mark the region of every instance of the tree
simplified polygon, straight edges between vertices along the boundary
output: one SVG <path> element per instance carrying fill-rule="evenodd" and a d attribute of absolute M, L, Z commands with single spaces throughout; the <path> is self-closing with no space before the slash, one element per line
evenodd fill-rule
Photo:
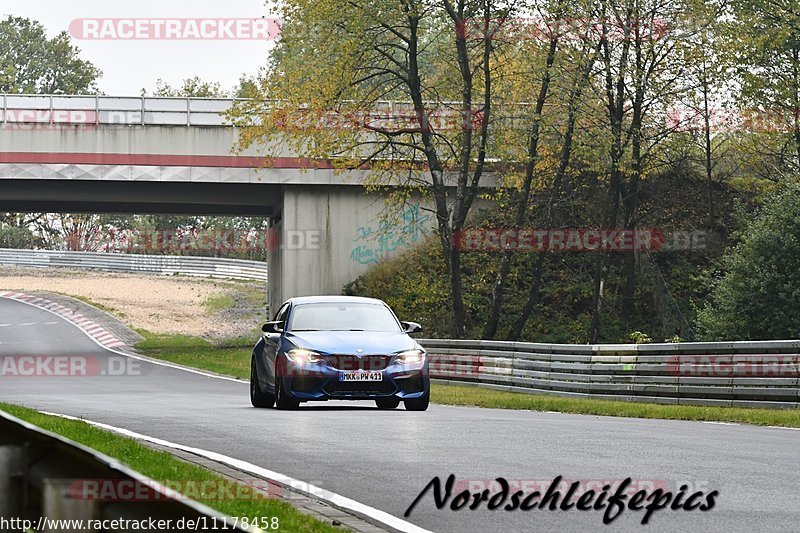
<path fill-rule="evenodd" d="M 220 82 L 212 82 L 203 80 L 198 76 L 184 79 L 178 88 L 161 79 L 157 80 L 153 96 L 158 97 L 181 97 L 204 98 L 235 98 L 239 99 L 250 98 L 255 98 L 259 97 L 258 77 L 242 75 L 233 91 L 226 91 Z M 147 91 L 143 88 L 140 92 L 143 96 L 147 95 Z"/>
<path fill-rule="evenodd" d="M 0 220 L 0 248 L 26 249 L 30 249 L 34 243 L 34 237 L 30 230 L 24 227 L 10 224 Z"/>
<path fill-rule="evenodd" d="M 751 106 L 751 111 L 766 117 L 778 128 L 781 144 L 768 150 L 762 150 L 767 157 L 776 156 L 782 164 L 772 169 L 782 174 L 800 172 L 800 11 L 795 0 L 733 0 L 732 5 L 733 20 L 729 26 L 727 42 L 737 64 L 741 85 L 740 100 L 743 104 Z"/>
<path fill-rule="evenodd" d="M 63 31 L 50 40 L 43 26 L 38 22 L 25 18 L 9 16 L 0 21 L 0 93 L 52 94 L 96 94 L 98 90 L 96 82 L 102 73 L 90 62 L 79 58 L 80 50 L 72 45 L 68 34 Z M 10 245 L 23 243 L 22 235 L 47 218 L 42 214 L 23 215 L 12 213 L 7 213 L 2 216 L 4 225 L 11 225 L 17 228 L 13 232 L 16 237 L 6 242 Z"/>
<path fill-rule="evenodd" d="M 90 62 L 79 57 L 80 50 L 72 44 L 68 32 L 62 32 L 51 39 L 47 37 L 45 29 L 39 22 L 20 17 L 9 16 L 0 21 L 0 92 L 7 93 L 64 94 L 94 94 L 98 93 L 97 80 L 103 73 Z"/>
<path fill-rule="evenodd" d="M 259 98 L 259 81 L 256 76 L 242 75 L 235 89 L 232 94 L 233 97 L 238 99 L 251 98 Z"/>
<path fill-rule="evenodd" d="M 776 193 L 766 201 L 758 217 L 744 229 L 740 243 L 723 258 L 721 272 L 713 287 L 709 301 L 699 313 L 699 328 L 708 340 L 740 340 L 795 339 L 800 335 L 800 247 L 800 184 L 795 182 Z"/>
<path fill-rule="evenodd" d="M 602 219 L 603 227 L 636 231 L 640 221 L 640 189 L 642 181 L 653 171 L 655 150 L 674 130 L 663 122 L 664 110 L 679 99 L 687 87 L 682 82 L 686 76 L 686 66 L 681 62 L 696 30 L 685 26 L 684 20 L 694 17 L 693 5 L 685 0 L 602 0 L 600 37 L 602 69 L 597 78 L 596 93 L 603 99 L 606 110 L 605 122 L 609 181 Z M 592 314 L 590 340 L 596 343 L 600 334 L 603 279 L 609 260 L 606 253 L 599 253 L 596 258 L 593 278 Z M 637 256 L 627 251 L 622 258 L 624 272 L 621 313 L 625 317 L 634 317 Z"/>
<path fill-rule="evenodd" d="M 693 123 L 696 116 L 702 120 L 699 130 L 702 135 L 701 139 L 693 138 L 701 148 L 703 154 L 702 165 L 706 179 L 707 213 L 708 228 L 713 229 L 717 224 L 717 215 L 714 194 L 714 183 L 718 165 L 730 148 L 727 132 L 718 130 L 733 126 L 722 121 L 726 114 L 723 110 L 723 88 L 731 81 L 729 59 L 729 55 L 725 49 L 725 41 L 721 37 L 722 20 L 727 13 L 727 0 L 718 0 L 714 2 L 703 2 L 693 8 L 701 26 L 691 37 L 686 52 L 686 62 L 688 66 L 686 77 L 691 89 L 687 99 L 688 106 L 694 113 L 689 118 Z M 697 129 L 690 126 L 689 131 Z"/>
<path fill-rule="evenodd" d="M 571 160 L 577 112 L 595 60 L 596 48 L 590 24 L 573 31 L 569 22 L 577 20 L 592 20 L 593 6 L 578 2 L 544 2 L 536 9 L 541 15 L 545 38 L 541 39 L 542 45 L 537 47 L 521 47 L 524 55 L 517 59 L 517 71 L 533 70 L 530 74 L 523 77 L 524 85 L 530 87 L 531 94 L 518 94 L 519 101 L 532 101 L 531 122 L 525 129 L 527 136 L 521 143 L 526 147 L 526 153 L 516 156 L 524 161 L 521 183 L 514 187 L 506 187 L 511 197 L 512 225 L 516 230 L 529 222 L 529 212 L 536 207 L 542 207 L 546 214 L 541 219 L 544 228 L 550 227 L 554 220 L 552 208 Z M 490 306 L 482 338 L 491 339 L 497 334 L 515 251 L 509 250 L 502 255 L 490 296 Z M 530 279 L 529 297 L 509 334 L 511 338 L 518 337 L 536 304 L 544 257 L 541 253 L 534 261 Z M 543 205 L 533 206 L 533 195 L 536 182 L 549 191 Z M 549 109 L 550 122 L 543 120 L 545 104 L 555 99 L 557 103 Z M 548 164 L 544 153 L 561 154 L 553 164 Z M 564 135 L 555 139 L 545 134 L 548 129 L 557 130 Z"/>
<path fill-rule="evenodd" d="M 503 100 L 493 85 L 503 67 L 501 49 L 511 45 L 492 41 L 491 36 L 514 9 L 512 4 L 492 0 L 382 1 L 362 4 L 348 0 L 292 0 L 281 6 L 282 34 L 263 84 L 259 84 L 260 98 L 241 105 L 233 114 L 238 125 L 242 127 L 241 149 L 257 143 L 269 146 L 278 137 L 298 151 L 312 157 L 331 159 L 341 168 L 370 168 L 369 186 L 394 185 L 398 201 L 404 201 L 413 191 L 423 194 L 432 204 L 443 261 L 447 268 L 453 315 L 453 335 L 459 337 L 465 334 L 468 316 L 463 297 L 461 257 L 455 241 L 478 197 L 492 146 L 491 124 L 495 119 L 495 103 Z M 382 101 L 400 101 L 400 105 L 388 110 Z M 481 37 L 475 38 L 476 23 Z"/>
<path fill-rule="evenodd" d="M 152 94 L 157 97 L 191 97 L 226 98 L 229 96 L 227 91 L 223 89 L 219 82 L 210 82 L 202 80 L 197 75 L 183 80 L 180 87 L 176 88 L 170 85 L 162 79 L 158 79 L 156 83 L 156 88 Z"/>

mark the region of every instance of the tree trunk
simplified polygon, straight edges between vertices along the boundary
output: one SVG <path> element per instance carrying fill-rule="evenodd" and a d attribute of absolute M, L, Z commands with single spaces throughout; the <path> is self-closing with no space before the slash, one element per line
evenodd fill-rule
<path fill-rule="evenodd" d="M 524 306 L 510 331 L 509 338 L 513 339 L 517 339 L 521 338 L 523 330 L 529 319 L 529 318 L 539 301 L 542 274 L 545 257 L 545 252 L 541 252 L 536 257 L 534 261 L 533 270 L 531 274 L 531 285 L 529 289 L 528 297 Z"/>
<path fill-rule="evenodd" d="M 552 226 L 555 222 L 554 204 L 560 195 L 564 179 L 571 160 L 578 111 L 577 107 L 589 78 L 595 59 L 593 55 L 588 57 L 581 70 L 579 71 L 569 96 L 567 122 L 558 167 L 548 203 L 544 223 L 546 227 Z M 527 300 L 509 333 L 508 338 L 514 340 L 519 340 L 533 310 L 538 302 L 543 268 L 545 251 L 541 251 L 535 260 L 530 287 Z"/>
<path fill-rule="evenodd" d="M 548 95 L 551 76 L 551 70 L 554 63 L 557 47 L 558 39 L 553 37 L 550 41 L 543 75 L 534 110 L 534 122 L 529 141 L 525 175 L 522 190 L 519 194 L 515 207 L 514 228 L 518 229 L 524 225 L 527 216 L 533 181 L 535 174 L 535 166 L 538 160 L 538 149 L 540 134 L 541 117 L 544 105 Z M 500 315 L 504 301 L 507 278 L 510 270 L 515 251 L 507 251 L 503 254 L 492 291 L 490 308 L 483 334 L 483 339 L 491 339 L 496 336 Z"/>
<path fill-rule="evenodd" d="M 703 98 L 704 140 L 705 164 L 705 171 L 707 194 L 708 226 L 710 230 L 716 227 L 716 216 L 713 189 L 713 172 L 712 153 L 710 109 L 709 105 L 709 83 L 707 77 L 707 67 L 704 56 L 703 61 L 701 79 Z"/>
<path fill-rule="evenodd" d="M 611 55 L 608 42 L 608 29 L 606 19 L 605 3 L 602 17 L 603 33 L 601 40 L 603 55 L 608 117 L 612 136 L 610 152 L 610 180 L 606 205 L 604 207 L 604 230 L 617 226 L 620 198 L 624 196 L 621 165 L 623 153 L 622 138 L 622 122 L 625 110 L 626 79 L 628 56 L 631 42 L 629 34 L 632 8 L 630 4 L 626 6 L 627 14 L 623 30 L 623 44 L 618 63 L 618 71 L 615 78 L 611 64 Z M 591 322 L 590 327 L 590 342 L 595 343 L 600 339 L 601 317 L 602 279 L 607 260 L 607 252 L 599 250 L 594 266 Z"/>
<path fill-rule="evenodd" d="M 642 53 L 642 40 L 638 23 L 634 29 L 634 54 L 635 60 L 633 108 L 630 130 L 632 153 L 632 170 L 623 203 L 625 211 L 624 222 L 625 231 L 636 232 L 638 224 L 639 186 L 643 171 L 642 138 L 644 95 L 645 91 L 644 83 L 644 69 Z M 623 319 L 632 325 L 635 311 L 636 269 L 638 256 L 635 249 L 623 251 L 624 282 L 622 297 L 622 309 Z"/>

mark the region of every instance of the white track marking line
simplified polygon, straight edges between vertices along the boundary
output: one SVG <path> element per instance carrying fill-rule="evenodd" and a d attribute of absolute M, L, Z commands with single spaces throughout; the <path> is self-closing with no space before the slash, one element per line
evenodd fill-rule
<path fill-rule="evenodd" d="M 763 426 L 751 424 L 746 424 L 730 422 L 712 421 L 699 421 L 700 423 L 707 424 L 717 425 L 746 427 L 778 429 L 794 431 L 800 431 L 800 428 L 796 427 L 776 426 L 768 425 L 770 426 Z"/>
<path fill-rule="evenodd" d="M 13 301 L 29 305 L 37 309 L 48 312 L 61 319 L 73 326 L 100 347 L 105 350 L 115 354 L 149 363 L 154 365 L 167 367 L 211 378 L 229 381 L 242 384 L 248 384 L 248 381 L 230 377 L 210 373 L 167 362 L 161 361 L 116 350 L 109 347 L 100 342 L 94 337 L 90 335 L 82 328 L 67 317 L 59 314 L 51 309 L 34 305 L 26 301 L 13 298 L 9 298 L 7 294 L 0 293 L 0 298 L 4 297 Z"/>
<path fill-rule="evenodd" d="M 43 414 L 76 421 L 81 421 L 93 426 L 113 432 L 127 437 L 194 454 L 264 478 L 277 484 L 289 487 L 293 490 L 310 497 L 323 501 L 336 508 L 347 510 L 363 518 L 370 519 L 390 528 L 395 531 L 406 533 L 432 533 L 427 530 L 385 512 L 332 492 L 310 484 L 238 459 L 214 452 L 173 443 L 168 441 L 134 432 L 126 429 L 63 414 L 42 411 Z"/>
<path fill-rule="evenodd" d="M 46 310 L 51 309 L 57 310 L 56 314 L 69 321 L 74 323 L 91 336 L 98 337 L 105 345 L 110 339 L 117 340 L 100 325 L 90 320 L 82 315 L 55 302 L 50 301 L 40 297 L 36 297 L 21 293 L 16 293 L 2 292 L 0 296 L 17 301 L 30 304 L 37 308 Z M 16 326 L 31 326 L 37 324 L 31 323 L 23 323 Z M 57 322 L 53 322 L 49 324 L 57 324 Z M 41 302 L 47 302 L 43 305 Z"/>

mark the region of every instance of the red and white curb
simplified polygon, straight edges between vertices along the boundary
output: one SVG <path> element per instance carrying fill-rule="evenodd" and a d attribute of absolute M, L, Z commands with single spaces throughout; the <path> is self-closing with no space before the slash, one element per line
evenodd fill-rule
<path fill-rule="evenodd" d="M 1 291 L 0 297 L 23 302 L 46 310 L 56 314 L 75 325 L 101 345 L 110 348 L 122 348 L 126 346 L 124 342 L 114 337 L 114 335 L 101 326 L 69 308 L 43 298 L 12 291 Z"/>

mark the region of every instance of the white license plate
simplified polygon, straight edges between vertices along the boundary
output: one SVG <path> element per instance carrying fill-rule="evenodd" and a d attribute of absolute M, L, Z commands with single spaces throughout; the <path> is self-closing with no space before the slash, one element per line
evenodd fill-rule
<path fill-rule="evenodd" d="M 383 373 L 378 371 L 342 371 L 339 376 L 339 381 L 343 382 L 352 381 L 383 381 Z"/>

